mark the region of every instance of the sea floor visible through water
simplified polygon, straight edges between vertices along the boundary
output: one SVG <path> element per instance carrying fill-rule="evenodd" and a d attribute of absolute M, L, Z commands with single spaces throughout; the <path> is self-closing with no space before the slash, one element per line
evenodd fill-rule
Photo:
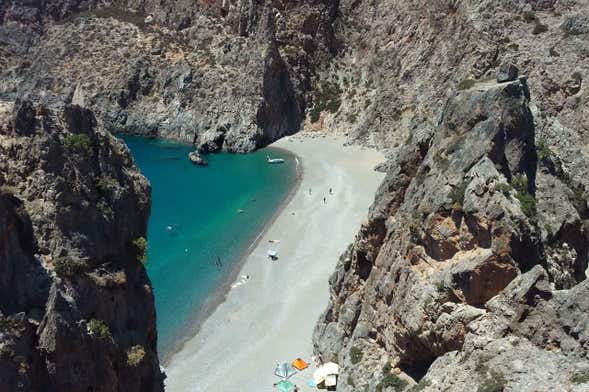
<path fill-rule="evenodd" d="M 193 146 L 155 139 L 126 136 L 123 139 L 131 151 L 136 163 L 152 184 L 152 204 L 148 230 L 147 270 L 154 289 L 157 317 L 159 354 L 164 360 L 178 348 L 182 341 L 196 332 L 199 320 L 217 304 L 234 277 L 240 262 L 297 183 L 297 158 L 283 149 L 267 148 L 248 154 L 220 153 L 206 156 L 210 166 L 202 167 L 192 164 L 187 157 Z M 267 164 L 266 155 L 286 160 L 284 164 Z M 237 277 L 246 285 L 247 279 Z"/>

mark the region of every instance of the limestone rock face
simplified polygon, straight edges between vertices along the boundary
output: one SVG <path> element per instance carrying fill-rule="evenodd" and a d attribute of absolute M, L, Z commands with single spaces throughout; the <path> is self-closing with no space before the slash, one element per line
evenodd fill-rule
<path fill-rule="evenodd" d="M 46 390 L 51 391 L 163 391 L 163 377 L 159 367 L 153 296 L 150 282 L 140 260 L 144 249 L 138 249 L 136 240 L 145 236 L 150 205 L 150 185 L 138 171 L 126 147 L 98 125 L 91 111 L 74 105 L 51 107 L 29 101 L 18 101 L 13 105 L 3 104 L 0 114 L 0 374 L 3 389 L 14 391 Z M 143 356 L 137 364 L 127 360 L 130 348 L 141 346 Z"/>
<path fill-rule="evenodd" d="M 47 354 L 65 350 L 70 361 L 78 347 L 94 342 L 92 354 L 115 359 L 96 369 L 102 377 L 113 378 L 124 369 L 151 376 L 156 389 L 160 378 L 148 346 L 155 336 L 147 315 L 146 330 L 127 339 L 136 324 L 118 325 L 124 319 L 137 320 L 128 306 L 124 315 L 110 320 L 99 305 L 77 299 L 73 292 L 94 292 L 94 280 L 135 304 L 134 291 L 105 281 L 143 282 L 142 272 L 130 273 L 128 240 L 145 232 L 138 229 L 147 205 L 139 176 L 132 169 L 128 156 L 102 130 L 164 137 L 193 143 L 199 153 L 252 150 L 303 128 L 344 135 L 349 142 L 385 149 L 389 158 L 379 169 L 387 172 L 364 224 L 330 276 L 330 303 L 317 325 L 314 340 L 316 352 L 343 365 L 338 390 L 392 391 L 390 366 L 399 378 L 426 390 L 582 390 L 589 375 L 586 340 L 586 272 L 589 254 L 589 103 L 589 0 L 521 0 L 417 1 L 380 0 L 250 1 L 124 0 L 4 1 L 0 3 L 0 115 L 4 120 L 2 173 L 21 173 L 2 188 L 0 220 L 13 230 L 3 232 L 5 259 L 20 261 L 0 266 L 2 293 L 19 292 L 14 298 L 3 297 L 2 312 L 8 317 L 10 353 L 26 352 L 30 377 L 19 373 L 18 353 L 2 357 L 1 375 L 30 388 L 53 381 L 60 357 Z M 131 343 L 144 345 L 151 373 L 121 365 L 119 356 Z M 113 340 L 96 342 L 96 334 L 82 334 L 91 319 L 105 320 Z M 75 278 L 54 275 L 54 258 L 74 259 Z M 78 138 L 65 145 L 65 135 L 88 131 L 93 159 L 81 159 L 86 143 Z M 28 291 L 14 285 L 13 276 L 35 282 Z M 82 228 L 88 216 L 98 223 L 95 228 Z M 108 167 L 105 180 L 89 183 Z M 45 317 L 46 303 L 53 311 Z"/>
<path fill-rule="evenodd" d="M 77 0 L 57 3 L 8 1 L 3 3 L 0 15 L 0 37 L 6 37 L 7 46 L 0 53 L 0 94 L 9 100 L 31 97 L 48 102 L 70 102 L 92 109 L 108 131 L 166 137 L 193 143 L 201 150 L 214 151 L 222 148 L 235 152 L 245 152 L 253 150 L 300 129 L 315 64 L 331 57 L 334 50 L 331 22 L 335 17 L 336 1 L 278 3 L 269 1 L 239 2 L 171 1 L 114 1 L 107 8 L 101 2 Z"/>
<path fill-rule="evenodd" d="M 364 386 L 371 390 L 379 390 L 385 382 L 384 364 L 390 363 L 410 385 L 418 381 L 428 390 L 471 390 L 496 382 L 503 388 L 526 391 L 529 386 L 571 385 L 576 373 L 587 369 L 587 324 L 582 315 L 585 311 L 587 255 L 586 248 L 589 233 L 582 222 L 587 218 L 585 204 L 569 207 L 571 189 L 562 183 L 553 161 L 538 147 L 529 89 L 525 78 L 504 83 L 487 82 L 475 84 L 467 90 L 455 92 L 446 102 L 438 125 L 434 130 L 417 133 L 400 148 L 388 164 L 387 175 L 378 192 L 367 222 L 342 258 L 330 279 L 331 299 L 327 309 L 317 324 L 314 337 L 315 349 L 324 358 L 333 358 L 343 366 L 343 374 L 338 389 L 345 391 Z M 543 221 L 570 228 L 565 237 L 543 234 Z M 564 201 L 557 208 L 551 201 L 554 197 Z M 559 184 L 555 192 L 545 184 L 555 182 Z"/>

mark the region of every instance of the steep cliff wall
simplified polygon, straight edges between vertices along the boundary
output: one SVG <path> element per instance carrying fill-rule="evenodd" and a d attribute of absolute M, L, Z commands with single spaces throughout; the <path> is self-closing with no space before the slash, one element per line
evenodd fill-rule
<path fill-rule="evenodd" d="M 10 102 L 26 97 L 51 106 L 66 100 L 69 108 L 90 108 L 107 130 L 156 135 L 193 142 L 203 151 L 248 151 L 304 127 L 348 136 L 349 141 L 386 149 L 390 160 L 380 168 L 388 173 L 363 226 L 330 279 L 332 300 L 317 326 L 314 342 L 317 352 L 344 365 L 338 390 L 398 391 L 420 380 L 417 390 L 522 390 L 579 389 L 588 380 L 586 302 L 588 253 L 589 127 L 589 4 L 586 0 L 348 1 L 118 1 L 11 1 L 0 3 L 0 97 Z M 9 260 L 35 260 L 35 253 L 52 257 L 74 254 L 95 267 L 104 262 L 105 254 L 85 254 L 102 238 L 61 233 L 49 253 L 32 251 L 52 237 L 34 232 L 37 214 L 20 206 L 40 198 L 7 192 L 1 199 L 6 223 L 19 228 L 1 237 L 13 244 Z M 12 318 L 14 350 L 27 349 L 40 335 L 36 329 L 17 327 L 41 318 L 23 317 L 19 310 L 53 297 L 54 278 L 48 260 L 10 266 L 5 276 L 31 276 L 36 288 L 3 305 Z M 52 377 L 41 350 L 27 357 L 39 381 Z M 16 185 L 39 181 L 32 171 Z M 509 63 L 516 64 L 524 78 L 513 77 Z M 73 150 L 64 156 L 83 166 Z M 496 70 L 504 64 L 505 71 L 497 84 Z M 99 207 L 110 217 L 107 199 Z M 129 344 L 113 343 L 118 353 Z M 68 217 L 57 228 L 76 223 Z M 16 291 L 7 278 L 4 288 Z M 79 312 L 79 320 L 95 316 Z M 19 103 L 20 114 L 31 110 Z M 31 121 L 21 114 L 19 124 Z"/>
<path fill-rule="evenodd" d="M 575 390 L 587 381 L 587 339 L 589 327 L 584 320 L 588 255 L 588 104 L 589 4 L 585 1 L 525 1 L 341 2 L 334 35 L 343 47 L 335 62 L 320 70 L 321 81 L 314 90 L 314 102 L 328 101 L 309 120 L 315 128 L 348 134 L 349 140 L 389 149 L 389 162 L 381 167 L 388 172 L 364 225 L 330 277 L 331 301 L 315 330 L 315 351 L 344 365 L 337 390 L 403 390 L 418 382 L 417 390 Z M 503 71 L 498 84 L 497 69 L 510 70 L 509 62 L 516 63 L 525 77 L 520 81 Z"/>
<path fill-rule="evenodd" d="M 160 371 L 156 348 L 157 337 L 153 296 L 150 283 L 141 260 L 144 250 L 141 238 L 145 236 L 150 205 L 150 188 L 146 179 L 138 172 L 128 151 L 121 143 L 98 126 L 91 111 L 73 105 L 51 108 L 21 100 L 14 105 L 3 103 L 0 108 L 0 347 L 0 391 L 47 391 L 163 391 L 163 377 Z"/>
<path fill-rule="evenodd" d="M 439 126 L 418 132 L 397 151 L 369 214 L 369 220 L 338 264 L 337 271 L 330 277 L 331 303 L 315 329 L 315 347 L 324 358 L 334 358 L 345 367 L 340 390 L 355 390 L 356 386 L 367 385 L 368 390 L 380 390 L 391 383 L 420 381 L 431 390 L 471 390 L 484 387 L 494 378 L 502 388 L 509 386 L 512 390 L 540 390 L 571 386 L 576 372 L 586 370 L 589 325 L 585 319 L 587 287 L 585 272 L 588 266 L 587 246 L 589 238 L 586 187 L 587 165 L 583 177 L 573 179 L 563 171 L 561 162 L 543 145 L 538 145 L 526 81 L 522 79 L 506 83 L 484 82 L 456 94 L 445 103 Z M 390 375 L 391 367 L 401 371 L 399 376 Z"/>
<path fill-rule="evenodd" d="M 0 95 L 8 99 L 34 96 L 50 102 L 63 100 L 91 108 L 108 130 L 161 136 L 195 143 L 205 152 L 223 147 L 231 151 L 250 151 L 300 129 L 316 63 L 329 59 L 334 51 L 331 22 L 335 16 L 336 2 L 292 2 L 286 3 L 265 1 L 241 2 L 191 2 L 178 0 L 171 2 L 115 2 L 104 8 L 103 2 L 79 1 L 58 3 L 32 2 L 25 4 L 10 2 L 5 5 L 0 33 L 7 43 L 0 55 Z"/>
<path fill-rule="evenodd" d="M 338 87 L 330 89 L 339 106 L 337 110 L 324 110 L 315 125 L 329 132 L 347 133 L 352 141 L 388 148 L 402 144 L 413 131 L 423 126 L 435 127 L 449 93 L 475 82 L 494 79 L 497 67 L 505 60 L 518 64 L 521 74 L 527 75 L 533 103 L 542 113 L 541 117 L 552 118 L 540 127 L 553 127 L 553 120 L 579 134 L 585 146 L 589 141 L 589 90 L 586 82 L 589 71 L 589 3 L 585 0 L 564 1 L 482 0 L 456 1 L 445 0 L 425 1 L 354 1 L 342 0 L 334 23 L 335 39 L 341 43 L 341 54 L 321 71 L 321 85 L 329 82 Z"/>

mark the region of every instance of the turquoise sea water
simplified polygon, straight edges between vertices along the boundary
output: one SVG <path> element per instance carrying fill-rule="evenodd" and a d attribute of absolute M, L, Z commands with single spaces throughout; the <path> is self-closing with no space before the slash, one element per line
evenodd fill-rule
<path fill-rule="evenodd" d="M 188 161 L 187 154 L 192 150 L 191 146 L 158 140 L 124 136 L 124 140 L 130 149 L 138 166 L 152 184 L 152 206 L 148 229 L 148 257 L 147 270 L 153 285 L 156 303 L 159 353 L 162 358 L 171 353 L 182 339 L 188 336 L 195 326 L 195 321 L 213 295 L 219 294 L 219 287 L 226 282 L 238 262 L 286 197 L 296 181 L 296 168 L 294 157 L 282 150 L 269 148 L 245 155 L 222 153 L 207 156 L 209 167 L 197 167 Z M 286 164 L 272 165 L 266 163 L 266 154 L 286 159 Z M 222 268 L 216 267 L 217 256 L 221 258 Z"/>

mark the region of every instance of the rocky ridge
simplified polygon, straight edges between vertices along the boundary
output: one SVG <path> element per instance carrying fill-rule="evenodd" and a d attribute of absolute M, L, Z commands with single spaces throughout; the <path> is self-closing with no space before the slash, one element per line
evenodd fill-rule
<path fill-rule="evenodd" d="M 92 112 L 78 106 L 48 107 L 28 101 L 0 105 L 0 286 L 0 367 L 1 391 L 24 391 L 154 391 L 163 390 L 163 378 L 157 358 L 155 312 L 151 285 L 141 261 L 145 248 L 144 244 L 150 205 L 150 185 L 138 171 L 126 146 L 98 126 Z"/>
<path fill-rule="evenodd" d="M 330 19 L 334 17 L 334 2 L 305 3 L 257 2 L 245 3 L 217 2 L 197 4 L 179 1 L 164 5 L 159 2 L 120 2 L 105 8 L 100 2 L 67 1 L 52 9 L 40 1 L 25 5 L 14 2 L 7 3 L 0 26 L 0 36 L 7 44 L 2 57 L 0 92 L 7 100 L 22 97 L 37 97 L 44 101 L 71 102 L 92 109 L 107 130 L 164 137 L 195 143 L 203 153 L 223 149 L 236 152 L 250 151 L 300 129 L 315 63 L 330 56 L 332 51 Z"/>
<path fill-rule="evenodd" d="M 388 172 L 367 219 L 330 278 L 331 302 L 317 324 L 314 339 L 316 352 L 343 365 L 338 390 L 390 391 L 413 390 L 491 391 L 586 390 L 588 381 L 585 308 L 588 230 L 587 135 L 587 36 L 587 1 L 417 2 L 341 2 L 335 25 L 336 38 L 345 44 L 336 61 L 322 70 L 323 90 L 336 92 L 335 106 L 308 119 L 312 128 L 348 134 L 350 141 L 389 149 L 389 161 L 379 168 Z M 511 63 L 516 63 L 522 78 L 516 80 Z"/>
<path fill-rule="evenodd" d="M 538 146 L 533 114 L 529 107 L 530 93 L 525 79 L 502 83 L 490 82 L 475 84 L 447 100 L 438 127 L 413 134 L 412 140 L 398 150 L 369 214 L 369 220 L 338 264 L 337 270 L 330 278 L 331 300 L 315 331 L 315 348 L 325 358 L 333 358 L 343 365 L 345 383 L 338 388 L 344 391 L 366 386 L 367 390 L 386 390 L 387 385 L 419 386 L 425 390 L 485 390 L 490 384 L 501 390 L 552 390 L 559 387 L 574 388 L 579 373 L 586 374 L 588 369 L 586 341 L 589 331 L 585 316 L 587 253 L 587 196 L 575 188 L 575 181 L 563 174 L 560 161 L 544 146 Z M 398 375 L 389 373 L 394 367 Z"/>

